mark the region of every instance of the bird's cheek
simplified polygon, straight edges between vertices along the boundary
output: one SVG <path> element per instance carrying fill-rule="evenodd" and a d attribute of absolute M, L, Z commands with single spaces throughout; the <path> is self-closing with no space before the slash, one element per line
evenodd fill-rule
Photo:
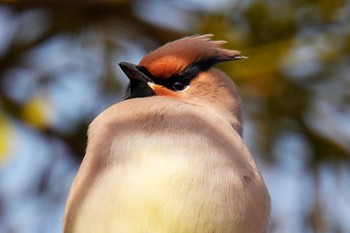
<path fill-rule="evenodd" d="M 179 97 L 178 93 L 175 92 L 170 90 L 165 87 L 155 84 L 151 83 L 148 83 L 148 84 L 158 97 L 159 96 L 166 96 L 170 97 L 177 98 Z"/>

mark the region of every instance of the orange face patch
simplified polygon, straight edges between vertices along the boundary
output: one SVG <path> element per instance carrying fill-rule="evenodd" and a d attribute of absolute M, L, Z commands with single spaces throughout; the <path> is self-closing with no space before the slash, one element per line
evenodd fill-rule
<path fill-rule="evenodd" d="M 175 74 L 179 73 L 185 69 L 189 62 L 190 61 L 188 61 L 182 57 L 178 56 L 178 57 L 170 55 L 171 56 L 162 56 L 158 58 L 155 60 L 150 60 L 150 61 L 146 59 L 141 60 L 140 64 L 139 65 L 145 66 L 150 73 L 154 76 L 160 79 L 166 79 L 172 75 Z"/>
<path fill-rule="evenodd" d="M 148 83 L 148 84 L 153 90 L 156 94 L 158 96 L 166 96 L 170 97 L 177 98 L 179 97 L 178 93 L 174 92 L 175 91 L 170 90 L 165 87 L 152 83 Z"/>

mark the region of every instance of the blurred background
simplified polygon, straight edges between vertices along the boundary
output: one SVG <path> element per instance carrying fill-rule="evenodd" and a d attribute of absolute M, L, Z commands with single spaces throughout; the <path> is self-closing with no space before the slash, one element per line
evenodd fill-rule
<path fill-rule="evenodd" d="M 86 133 L 88 125 L 102 110 L 121 100 L 127 81 L 117 64 L 121 61 L 136 63 L 149 51 L 169 41 L 185 36 L 196 34 L 213 33 L 215 39 L 228 41 L 226 48 L 240 50 L 249 60 L 218 65 L 239 85 L 244 106 L 245 130 L 244 137 L 260 167 L 272 197 L 272 232 L 295 233 L 350 233 L 350 6 L 350 0 L 248 0 L 244 1 L 234 0 L 133 0 L 0 0 L 0 233 L 60 233 L 65 200 L 71 183 L 83 157 L 86 144 Z"/>

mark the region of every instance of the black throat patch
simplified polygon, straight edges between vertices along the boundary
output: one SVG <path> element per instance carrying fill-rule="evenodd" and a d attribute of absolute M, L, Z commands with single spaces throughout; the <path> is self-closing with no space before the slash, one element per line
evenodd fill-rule
<path fill-rule="evenodd" d="M 146 82 L 138 81 L 140 80 L 131 79 L 127 88 L 124 95 L 123 99 L 125 100 L 135 98 L 141 98 L 145 97 L 154 96 L 155 94 L 155 92 L 150 88 Z"/>

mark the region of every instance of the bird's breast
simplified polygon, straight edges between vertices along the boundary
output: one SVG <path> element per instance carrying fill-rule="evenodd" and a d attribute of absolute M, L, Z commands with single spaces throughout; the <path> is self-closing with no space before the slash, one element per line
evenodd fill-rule
<path fill-rule="evenodd" d="M 83 202 L 75 226 L 78 232 L 120 232 L 139 233 L 144 232 L 161 233 L 166 232 L 187 233 L 196 232 L 200 233 L 211 232 L 242 232 L 240 220 L 245 214 L 245 203 L 250 194 L 250 188 L 244 190 L 245 186 L 240 173 L 231 166 L 224 156 L 220 157 L 218 148 L 212 147 L 201 137 L 197 135 L 185 136 L 171 139 L 158 135 L 148 136 L 146 141 L 143 134 L 133 137 L 120 138 L 114 141 L 109 151 L 114 157 L 115 161 L 109 161 L 110 166 L 106 167 L 102 173 L 98 175 Z"/>
<path fill-rule="evenodd" d="M 66 216 L 66 233 L 120 233 L 227 233 L 265 233 L 268 226 L 269 206 L 269 197 L 263 181 L 251 156 L 240 136 L 225 119 L 198 107 L 196 112 L 190 106 L 169 100 L 169 104 L 159 105 L 147 105 L 146 99 L 142 107 L 148 109 L 147 114 L 136 115 L 138 107 L 129 104 L 134 103 L 131 99 L 128 104 L 123 102 L 108 110 L 95 119 L 90 128 L 87 153 L 75 180 L 68 203 L 70 203 Z M 121 111 L 128 114 L 117 115 L 115 110 Z"/>

